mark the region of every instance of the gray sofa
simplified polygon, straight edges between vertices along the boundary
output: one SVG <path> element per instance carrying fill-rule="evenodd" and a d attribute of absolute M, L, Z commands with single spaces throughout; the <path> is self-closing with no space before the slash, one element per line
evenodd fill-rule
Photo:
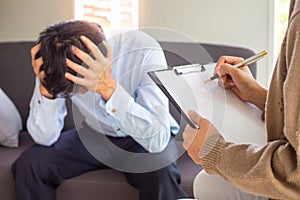
<path fill-rule="evenodd" d="M 11 200 L 15 199 L 14 182 L 10 168 L 15 159 L 26 149 L 33 144 L 33 142 L 27 132 L 25 124 L 29 108 L 29 102 L 32 94 L 34 83 L 34 76 L 31 65 L 30 54 L 30 49 L 35 43 L 31 41 L 27 42 L 4 42 L 0 43 L 0 86 L 4 91 L 13 101 L 17 107 L 22 117 L 24 129 L 20 133 L 20 146 L 17 148 L 10 148 L 0 147 L 0 200 Z M 57 199 L 62 200 L 75 200 L 112 199 L 116 199 L 131 200 L 138 199 L 138 191 L 128 184 L 122 173 L 111 169 L 100 170 L 92 171 L 64 181 L 57 191 Z M 237 47 L 225 45 L 200 43 L 202 44 L 175 42 L 159 42 L 165 51 L 168 64 L 172 66 L 194 63 L 200 63 L 215 62 L 219 56 L 223 54 L 247 57 L 254 54 L 253 50 L 242 47 Z M 178 166 L 182 176 L 182 180 L 181 185 L 191 198 L 193 197 L 192 188 L 193 180 L 197 173 L 201 171 L 201 166 L 195 165 L 191 159 L 184 153 L 178 160 Z M 71 109 L 67 109 L 69 113 L 65 122 L 65 130 L 74 127 Z M 181 120 L 180 115 L 171 105 L 171 112 L 178 121 Z M 177 137 L 177 140 L 181 140 L 180 135 L 186 123 L 181 121 L 181 129 L 180 133 Z M 256 64 L 252 64 L 251 69 L 254 75 L 256 74 Z M 67 107 L 70 108 L 70 102 Z"/>

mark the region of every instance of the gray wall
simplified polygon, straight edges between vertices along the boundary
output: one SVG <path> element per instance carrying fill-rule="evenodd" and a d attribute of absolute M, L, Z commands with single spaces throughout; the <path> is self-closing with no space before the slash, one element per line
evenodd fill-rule
<path fill-rule="evenodd" d="M 269 56 L 265 59 L 259 62 L 258 79 L 263 85 L 267 85 L 269 76 L 272 70 L 272 42 L 273 36 L 272 32 L 273 25 L 272 16 L 274 0 L 179 0 L 140 0 L 139 6 L 140 12 L 139 23 L 140 27 L 153 27 L 168 28 L 186 36 L 192 40 L 204 42 L 213 42 L 248 46 L 256 51 L 265 50 L 269 51 Z M 49 25 L 58 21 L 72 19 L 74 16 L 74 0 L 0 0 L 0 41 L 14 41 L 33 40 L 37 38 L 39 32 Z M 157 35 L 157 39 L 166 40 L 172 40 L 173 38 L 163 34 Z"/>
<path fill-rule="evenodd" d="M 139 21 L 140 27 L 160 27 L 178 31 L 196 41 L 222 43 L 248 46 L 256 51 L 267 50 L 269 53 L 268 57 L 258 62 L 258 79 L 260 83 L 266 86 L 273 68 L 273 26 L 274 0 L 187 0 L 140 0 L 140 17 Z M 173 40 L 162 33 L 161 40 Z"/>
<path fill-rule="evenodd" d="M 0 41 L 12 41 L 35 40 L 37 37 L 39 32 L 43 30 L 47 26 L 56 22 L 62 20 L 72 19 L 74 14 L 73 7 L 73 0 L 0 0 Z"/>

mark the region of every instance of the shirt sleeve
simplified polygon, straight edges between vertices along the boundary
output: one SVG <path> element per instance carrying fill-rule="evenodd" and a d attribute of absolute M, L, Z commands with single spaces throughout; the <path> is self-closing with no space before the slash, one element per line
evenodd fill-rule
<path fill-rule="evenodd" d="M 64 125 L 64 117 L 66 116 L 67 112 L 65 104 L 65 99 L 61 98 L 51 99 L 46 98 L 41 95 L 39 87 L 40 83 L 37 77 L 36 79 L 35 86 L 32 98 L 31 98 L 29 115 L 27 121 L 27 128 L 31 136 L 36 143 L 42 145 L 49 146 L 56 142 L 60 135 L 62 129 Z"/>
<path fill-rule="evenodd" d="M 300 50 L 300 39 L 299 34 L 300 30 L 299 25 L 300 20 L 299 15 L 297 17 L 298 21 L 293 21 L 290 25 L 289 31 L 287 35 L 286 49 L 282 49 L 286 59 L 281 60 L 282 64 L 287 66 L 282 71 L 286 71 L 286 76 L 278 71 L 275 79 L 277 76 L 278 85 L 282 89 L 278 93 L 282 92 L 283 104 L 282 112 L 284 117 L 280 119 L 283 125 L 282 130 L 277 131 L 272 125 L 267 122 L 269 139 L 267 144 L 263 146 L 257 146 L 249 144 L 235 144 L 225 141 L 221 135 L 216 134 L 206 139 L 200 156 L 205 170 L 209 173 L 219 175 L 236 186 L 247 192 L 275 199 L 299 199 L 300 193 L 300 148 L 299 144 L 300 124 L 300 98 L 300 83 L 299 79 L 300 73 L 300 58 L 299 54 Z M 279 104 L 276 97 L 276 102 L 274 102 L 273 108 L 277 108 Z M 273 118 L 273 125 L 278 122 Z M 282 117 L 277 115 L 269 117 Z"/>
<path fill-rule="evenodd" d="M 117 85 L 116 89 L 110 99 L 106 102 L 105 109 L 115 120 L 121 130 L 130 136 L 147 150 L 150 152 L 159 152 L 163 151 L 169 142 L 172 129 L 175 133 L 178 129 L 178 125 L 169 113 L 168 100 L 155 84 L 150 79 L 146 71 L 154 70 L 154 66 L 167 67 L 166 62 L 162 49 L 149 51 L 144 60 L 143 67 L 148 70 L 143 70 L 141 74 L 139 87 L 135 92 L 135 94 L 129 94 L 121 85 Z"/>
<path fill-rule="evenodd" d="M 122 131 L 126 133 L 132 137 L 140 144 L 146 149 L 150 152 L 159 152 L 163 150 L 169 142 L 170 138 L 170 125 L 169 120 L 168 111 L 165 107 L 158 105 L 154 105 L 148 110 L 143 107 L 139 104 L 135 102 L 133 98 L 122 88 L 122 86 L 118 85 L 114 93 L 112 98 L 107 102 L 106 106 L 106 110 L 109 114 L 113 116 Z M 116 101 L 113 99 L 117 99 Z"/>

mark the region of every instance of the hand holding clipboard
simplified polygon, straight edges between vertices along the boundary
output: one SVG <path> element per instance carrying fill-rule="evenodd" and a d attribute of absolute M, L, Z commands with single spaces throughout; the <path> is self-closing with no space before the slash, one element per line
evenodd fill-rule
<path fill-rule="evenodd" d="M 257 130 L 257 133 L 262 133 L 256 137 L 264 137 L 264 126 L 260 119 L 260 114 L 258 109 L 253 107 L 237 98 L 230 90 L 226 90 L 220 87 L 217 83 L 205 84 L 204 81 L 209 79 L 214 70 L 215 63 L 203 65 L 195 64 L 175 67 L 170 69 L 148 72 L 148 74 L 168 98 L 177 110 L 192 128 L 198 128 L 197 124 L 194 124 L 187 114 L 188 110 L 192 109 L 198 112 L 202 116 L 212 121 L 219 130 L 223 129 L 232 134 L 227 138 L 235 140 L 236 135 L 240 132 L 245 132 L 245 128 L 250 131 L 252 127 L 251 136 L 253 134 L 253 130 Z M 236 67 L 242 66 L 247 64 L 251 64 L 266 55 L 266 53 L 259 53 L 254 56 L 244 60 L 245 61 L 240 63 Z M 239 128 L 232 130 L 232 121 L 239 123 L 243 129 L 239 130 Z M 215 105 L 223 104 L 224 109 L 218 110 Z M 195 99 L 196 103 L 186 102 L 186 99 Z M 176 101 L 174 96 L 180 96 L 182 101 Z M 190 91 L 183 94 L 182 88 L 185 88 Z M 249 138 L 245 137 L 245 141 L 251 141 L 253 138 L 249 136 Z M 193 92 L 195 96 L 188 95 Z M 209 101 L 215 102 L 210 105 Z M 214 96 L 214 100 L 211 100 L 212 96 Z M 193 87 L 189 89 L 185 87 Z M 181 85 L 180 88 L 176 86 Z M 199 106 L 195 105 L 193 104 L 199 104 Z M 251 127 L 248 129 L 245 127 Z M 263 138 L 259 140 L 264 140 Z"/>

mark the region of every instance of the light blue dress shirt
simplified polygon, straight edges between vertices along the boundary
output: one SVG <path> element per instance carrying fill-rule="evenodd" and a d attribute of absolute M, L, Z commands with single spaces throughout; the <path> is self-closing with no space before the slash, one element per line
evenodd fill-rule
<path fill-rule="evenodd" d="M 109 100 L 105 101 L 99 94 L 89 91 L 84 94 L 77 94 L 71 98 L 73 103 L 77 106 L 80 112 L 84 117 L 87 124 L 99 133 L 117 137 L 131 136 L 137 142 L 150 152 L 161 152 L 167 145 L 170 139 L 170 132 L 177 133 L 179 128 L 176 122 L 169 113 L 168 100 L 147 74 L 148 71 L 167 68 L 167 66 L 163 51 L 157 42 L 145 33 L 138 31 L 129 31 L 108 39 L 108 43 L 112 48 L 113 55 L 112 74 L 117 83 L 117 87 Z M 67 114 L 65 99 L 59 98 L 51 100 L 41 96 L 39 88 L 39 81 L 37 78 L 33 95 L 30 104 L 30 113 L 27 122 L 27 128 L 34 141 L 39 144 L 49 146 L 57 141 L 64 125 L 64 119 Z"/>

